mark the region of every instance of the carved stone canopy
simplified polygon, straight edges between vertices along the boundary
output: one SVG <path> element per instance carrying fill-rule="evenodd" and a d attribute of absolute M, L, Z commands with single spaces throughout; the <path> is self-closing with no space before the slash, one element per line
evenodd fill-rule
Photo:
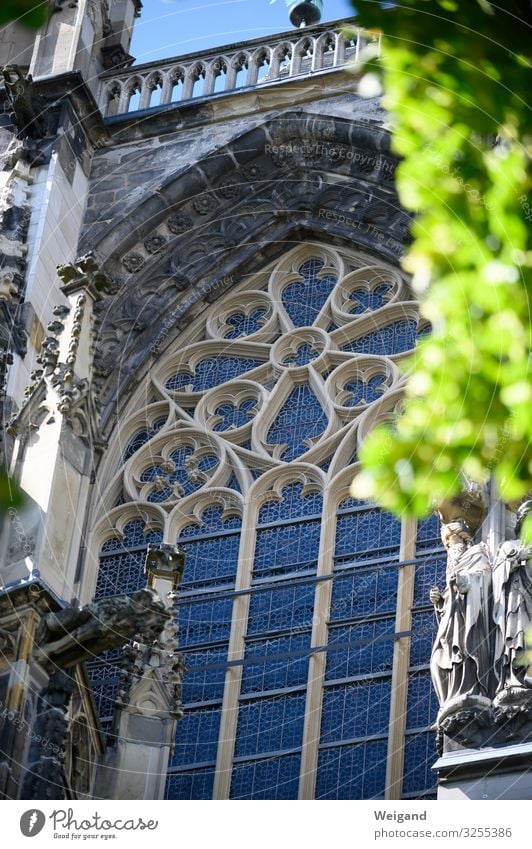
<path fill-rule="evenodd" d="M 160 544 L 158 545 L 149 545 L 147 552 L 145 564 L 145 571 L 148 587 L 153 588 L 155 580 L 158 578 L 171 582 L 172 586 L 172 591 L 176 589 L 180 582 L 182 577 L 185 565 L 185 555 L 182 549 L 177 546 Z"/>

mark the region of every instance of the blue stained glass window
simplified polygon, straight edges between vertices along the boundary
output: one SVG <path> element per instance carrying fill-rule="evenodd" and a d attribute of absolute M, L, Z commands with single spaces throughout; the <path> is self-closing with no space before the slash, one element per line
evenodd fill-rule
<path fill-rule="evenodd" d="M 240 704 L 237 728 L 235 756 L 251 756 L 301 747 L 306 696 L 297 694 L 260 699 Z"/>
<path fill-rule="evenodd" d="M 232 489 L 233 489 L 238 492 L 241 492 L 241 488 L 239 483 L 235 475 L 233 474 L 230 479 L 226 485 L 227 488 Z"/>
<path fill-rule="evenodd" d="M 249 663 L 244 666 L 242 686 L 242 693 L 248 693 L 281 689 L 307 683 L 308 665 L 308 655 L 300 654 L 310 647 L 310 631 L 288 636 L 250 642 L 246 649 L 246 658 L 251 659 L 265 657 L 265 661 Z M 280 656 L 278 660 L 274 658 Z"/>
<path fill-rule="evenodd" d="M 283 487 L 281 500 L 276 496 L 262 506 L 259 513 L 259 524 L 267 524 L 282 520 L 307 516 L 315 516 L 321 514 L 322 508 L 322 494 L 317 491 L 312 491 L 303 496 L 303 485 L 298 482 Z"/>
<path fill-rule="evenodd" d="M 109 718 L 113 715 L 114 703 L 117 694 L 122 662 L 122 648 L 108 651 L 99 657 L 89 660 L 86 664 L 87 672 L 90 680 L 97 709 L 101 719 Z"/>
<path fill-rule="evenodd" d="M 232 609 L 232 599 L 227 598 L 195 603 L 179 605 L 179 642 L 181 647 L 188 647 L 199 644 L 221 641 L 229 638 Z"/>
<path fill-rule="evenodd" d="M 216 409 L 215 414 L 223 419 L 213 427 L 213 431 L 222 432 L 241 427 L 249 423 L 252 419 L 255 412 L 256 402 L 253 398 L 242 402 L 238 406 L 232 403 L 228 403 L 221 405 Z"/>
<path fill-rule="evenodd" d="M 166 786 L 165 799 L 170 800 L 205 800 L 212 799 L 214 780 L 214 770 L 210 769 L 201 769 L 171 774 L 168 776 Z"/>
<path fill-rule="evenodd" d="M 418 793 L 431 789 L 436 785 L 437 781 L 436 773 L 431 769 L 437 758 L 435 747 L 435 736 L 433 732 L 408 735 L 405 742 L 403 785 L 403 795 Z"/>
<path fill-rule="evenodd" d="M 234 764 L 233 770 L 230 799 L 240 799 L 285 800 L 297 799 L 298 793 L 300 766 L 300 755 L 296 754 Z"/>
<path fill-rule="evenodd" d="M 315 592 L 315 585 L 307 585 L 296 587 L 281 587 L 279 589 L 256 593 L 251 596 L 248 624 L 248 634 L 257 634 L 276 630 L 280 631 L 293 628 L 296 623 L 298 627 L 311 627 L 314 608 Z"/>
<path fill-rule="evenodd" d="M 271 445 L 284 445 L 288 446 L 281 452 L 281 459 L 285 461 L 293 460 L 308 451 L 312 446 L 311 440 L 321 435 L 326 428 L 328 421 L 327 416 L 312 389 L 306 383 L 293 389 L 279 411 L 267 434 L 267 442 Z"/>
<path fill-rule="evenodd" d="M 335 620 L 358 618 L 376 614 L 395 613 L 397 593 L 398 572 L 397 568 L 384 567 L 379 570 L 352 576 L 338 577 L 333 581 L 333 586 L 330 619 Z"/>
<path fill-rule="evenodd" d="M 406 727 L 409 731 L 427 728 L 435 722 L 439 707 L 437 696 L 432 684 L 430 673 L 419 673 L 411 676 L 408 685 L 407 708 L 407 723 Z"/>
<path fill-rule="evenodd" d="M 379 799 L 384 797 L 386 771 L 387 741 L 373 741 L 354 745 L 323 749 L 319 754 L 316 793 L 316 799 Z"/>
<path fill-rule="evenodd" d="M 257 531 L 254 569 L 254 577 L 274 576 L 291 572 L 298 572 L 315 569 L 318 555 L 321 526 L 321 522 L 312 520 L 270 528 L 266 528 Z"/>
<path fill-rule="evenodd" d="M 399 549 L 401 532 L 401 523 L 390 514 L 380 510 L 376 509 L 369 511 L 362 511 L 339 516 L 337 522 L 337 530 L 335 554 L 335 564 L 348 563 L 360 552 L 376 551 L 381 552 L 385 549 Z"/>
<path fill-rule="evenodd" d="M 349 407 L 354 407 L 361 403 L 368 404 L 372 402 L 382 395 L 385 388 L 386 375 L 382 374 L 380 375 L 375 375 L 366 382 L 362 380 L 358 380 L 346 383 L 343 388 L 352 394 L 350 397 L 342 401 L 342 406 Z"/>
<path fill-rule="evenodd" d="M 207 709 L 197 709 L 185 711 L 182 719 L 178 722 L 175 743 L 175 749 L 171 761 L 171 765 L 182 766 L 216 761 L 221 711 L 217 708 L 209 708 Z"/>
<path fill-rule="evenodd" d="M 94 598 L 98 599 L 135 591 L 146 585 L 146 579 L 144 573 L 144 566 L 146 555 L 146 550 L 120 554 L 116 554 L 111 556 L 101 557 L 96 590 Z"/>
<path fill-rule="evenodd" d="M 370 291 L 365 288 L 360 288 L 352 291 L 349 299 L 351 304 L 348 309 L 349 313 L 358 315 L 368 311 L 372 311 L 381 307 L 389 300 L 390 294 L 390 286 L 387 284 L 380 284 Z"/>
<path fill-rule="evenodd" d="M 388 729 L 391 694 L 391 680 L 387 678 L 373 681 L 328 687 L 324 689 L 322 714 L 321 743 L 329 743 L 387 733 Z"/>
<path fill-rule="evenodd" d="M 439 517 L 434 514 L 424 519 L 419 520 L 418 525 L 416 540 L 418 550 L 438 548 L 442 547 L 440 532 L 440 522 Z"/>
<path fill-rule="evenodd" d="M 311 259 L 300 265 L 299 272 L 304 279 L 290 283 L 282 290 L 282 302 L 289 316 L 296 327 L 308 326 L 313 324 L 337 281 L 335 277 L 327 275 L 320 278 L 319 274 L 325 263 L 318 259 Z"/>
<path fill-rule="evenodd" d="M 103 554 L 114 551 L 123 550 L 139 546 L 147 546 L 148 543 L 154 543 L 162 541 L 162 532 L 153 530 L 146 531 L 145 524 L 142 519 L 135 519 L 125 525 L 122 537 L 115 537 L 105 542 L 101 550 Z"/>
<path fill-rule="evenodd" d="M 410 665 L 415 666 L 429 663 L 433 644 L 437 628 L 437 624 L 436 617 L 432 609 L 425 613 L 417 613 L 412 616 L 412 631 L 410 657 Z"/>
<path fill-rule="evenodd" d="M 295 353 L 286 355 L 282 362 L 288 365 L 303 366 L 307 364 L 318 357 L 321 351 L 316 348 L 307 342 L 303 342 L 298 347 Z"/>
<path fill-rule="evenodd" d="M 169 455 L 174 470 L 169 470 L 170 466 L 163 468 L 160 464 L 155 464 L 143 471 L 140 478 L 141 482 L 156 482 L 156 487 L 148 494 L 148 502 L 160 503 L 170 498 L 176 489 L 180 496 L 188 495 L 200 488 L 205 482 L 207 474 L 219 463 L 217 455 L 208 453 L 198 456 L 191 446 L 180 446 Z"/>
<path fill-rule="evenodd" d="M 239 534 L 224 536 L 214 537 L 197 540 L 182 541 L 182 547 L 186 556 L 185 570 L 181 587 L 186 588 L 209 584 L 213 585 L 234 582 L 237 568 L 240 539 Z"/>
<path fill-rule="evenodd" d="M 213 504 L 204 509 L 201 515 L 201 523 L 192 523 L 186 526 L 181 532 L 181 538 L 185 539 L 198 536 L 212 532 L 216 532 L 237 529 L 241 528 L 241 520 L 239 516 L 235 515 L 224 515 L 224 508 L 218 504 Z"/>
<path fill-rule="evenodd" d="M 411 350 L 415 347 L 417 327 L 417 322 L 412 319 L 405 319 L 387 325 L 341 346 L 344 351 L 385 356 L 396 354 Z"/>
<path fill-rule="evenodd" d="M 326 679 L 331 680 L 356 676 L 366 673 L 392 670 L 394 647 L 393 635 L 395 628 L 394 619 L 379 620 L 343 627 L 330 628 L 328 644 L 330 648 L 327 655 Z M 351 642 L 355 645 L 336 648 L 334 647 Z"/>
<path fill-rule="evenodd" d="M 230 325 L 232 329 L 226 332 L 224 338 L 229 339 L 235 339 L 242 336 L 246 336 L 256 332 L 264 325 L 266 316 L 268 311 L 267 308 L 256 308 L 248 314 L 241 312 L 234 313 L 226 319 L 226 324 Z"/>
<path fill-rule="evenodd" d="M 185 662 L 187 669 L 183 682 L 182 699 L 184 705 L 217 699 L 222 700 L 226 669 L 224 664 L 227 658 L 227 649 L 225 648 L 213 649 L 195 652 L 186 652 L 185 657 Z"/>
<path fill-rule="evenodd" d="M 431 605 L 429 595 L 431 588 L 437 587 L 443 590 L 445 583 L 446 564 L 445 561 L 430 560 L 426 562 L 416 563 L 415 569 L 413 607 L 426 606 Z"/>
<path fill-rule="evenodd" d="M 194 375 L 187 371 L 180 371 L 165 382 L 166 388 L 176 391 L 182 391 L 191 384 L 193 392 L 202 391 L 233 379 L 261 365 L 262 361 L 257 359 L 216 355 L 201 361 L 197 364 Z"/>
<path fill-rule="evenodd" d="M 160 419 L 156 420 L 151 428 L 144 428 L 139 430 L 130 440 L 124 452 L 123 457 L 124 462 L 130 457 L 159 431 L 166 422 L 166 415 Z"/>

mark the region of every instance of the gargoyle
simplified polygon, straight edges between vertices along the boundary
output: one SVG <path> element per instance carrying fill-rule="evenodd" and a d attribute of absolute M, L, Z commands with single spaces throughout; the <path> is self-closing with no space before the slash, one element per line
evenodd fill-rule
<path fill-rule="evenodd" d="M 45 98 L 36 92 L 31 75 L 25 76 L 17 65 L 6 65 L 3 69 L 3 74 L 10 110 L 10 117 L 17 128 L 19 138 L 43 139 L 47 134 L 48 124 L 49 104 Z"/>
<path fill-rule="evenodd" d="M 161 633 L 171 614 L 165 607 L 154 590 L 141 589 L 128 596 L 115 596 L 96 601 L 82 608 L 67 608 L 57 613 L 48 614 L 43 620 L 37 638 L 38 647 L 35 652 L 35 658 L 45 666 L 68 668 L 122 645 L 134 637 L 146 644 L 153 643 Z"/>

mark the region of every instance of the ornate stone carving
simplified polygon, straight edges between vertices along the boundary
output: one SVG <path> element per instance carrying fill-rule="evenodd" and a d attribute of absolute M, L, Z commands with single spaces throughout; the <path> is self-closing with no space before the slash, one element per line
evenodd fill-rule
<path fill-rule="evenodd" d="M 167 219 L 167 226 L 171 233 L 178 235 L 187 232 L 191 228 L 193 223 L 191 218 L 188 217 L 181 214 L 174 214 Z"/>
<path fill-rule="evenodd" d="M 82 608 L 67 608 L 55 614 L 50 614 L 43 619 L 37 641 L 39 646 L 35 650 L 36 659 L 46 666 L 66 668 L 100 654 L 109 649 L 122 645 L 134 636 L 139 635 L 149 643 L 158 637 L 170 615 L 153 591 L 144 588 L 128 596 L 115 596 L 94 602 Z"/>
<path fill-rule="evenodd" d="M 66 294 L 82 290 L 88 291 L 96 302 L 103 297 L 115 294 L 118 289 L 118 285 L 109 275 L 102 271 L 92 252 L 87 252 L 86 254 L 76 259 L 73 263 L 69 263 L 58 266 L 57 273 L 64 284 L 62 290 Z"/>
<path fill-rule="evenodd" d="M 49 127 L 48 117 L 49 111 L 49 105 L 46 99 L 36 92 L 31 75 L 25 76 L 19 67 L 15 65 L 6 65 L 2 71 L 10 108 L 10 117 L 17 128 L 19 138 L 29 137 L 33 139 L 41 139 L 47 135 Z"/>
<path fill-rule="evenodd" d="M 131 273 L 135 273 L 139 271 L 144 267 L 145 261 L 144 257 L 137 253 L 130 253 L 123 257 L 122 262 L 127 271 Z"/>
<path fill-rule="evenodd" d="M 144 246 L 148 253 L 155 254 L 162 250 L 166 243 L 166 239 L 160 235 L 156 234 L 149 237 L 144 240 Z"/>
<path fill-rule="evenodd" d="M 28 768 L 23 784 L 21 798 L 29 800 L 64 799 L 71 798 L 65 771 L 65 748 L 68 728 L 67 713 L 74 686 L 74 680 L 68 672 L 56 669 L 50 677 L 48 685 L 41 695 L 42 707 L 34 727 L 34 732 L 28 759 Z"/>

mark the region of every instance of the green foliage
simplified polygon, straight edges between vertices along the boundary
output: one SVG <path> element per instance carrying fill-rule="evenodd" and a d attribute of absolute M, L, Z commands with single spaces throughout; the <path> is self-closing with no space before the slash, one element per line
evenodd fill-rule
<path fill-rule="evenodd" d="M 529 162 L 532 114 L 527 105 L 530 83 L 530 28 L 516 17 L 516 3 L 510 13 L 484 0 L 403 0 L 399 7 L 385 11 L 376 3 L 357 0 L 359 25 L 384 31 L 383 59 L 368 61 L 365 71 L 379 75 L 384 89 L 384 104 L 393 117 L 393 149 L 403 158 L 396 175 L 401 204 L 417 213 L 412 230 L 414 240 L 403 263 L 421 300 L 421 313 L 433 323 L 433 333 L 423 341 L 407 363 L 408 385 L 404 410 L 393 427 L 381 425 L 367 439 L 361 450 L 362 473 L 353 485 L 357 496 L 377 499 L 385 507 L 399 514 L 426 515 L 437 501 L 456 492 L 461 486 L 460 471 L 479 481 L 495 474 L 503 498 L 519 499 L 532 486 L 531 430 L 532 391 L 529 377 L 531 262 L 530 229 L 532 205 Z"/>
<path fill-rule="evenodd" d="M 0 10 L 0 26 L 7 24 L 13 21 L 17 21 L 24 26 L 32 28 L 38 28 L 46 22 L 48 16 L 49 6 L 47 0 L 40 0 L 40 2 L 33 0 L 2 0 Z"/>
<path fill-rule="evenodd" d="M 8 476 L 5 469 L 0 466 L 0 520 L 8 508 L 20 507 L 22 501 L 22 494 L 20 490 Z"/>

